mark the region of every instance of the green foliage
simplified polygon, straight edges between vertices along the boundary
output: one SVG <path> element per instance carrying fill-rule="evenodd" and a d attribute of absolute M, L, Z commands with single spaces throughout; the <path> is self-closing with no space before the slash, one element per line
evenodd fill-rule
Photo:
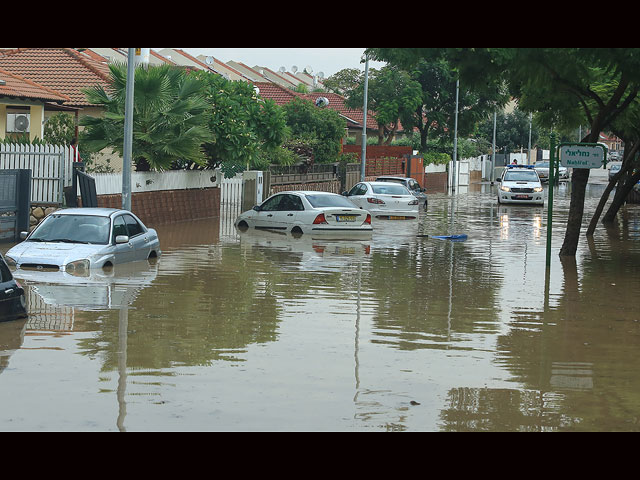
<path fill-rule="evenodd" d="M 138 170 L 181 168 L 194 164 L 205 165 L 206 161 L 201 145 L 210 138 L 206 115 L 208 105 L 202 94 L 203 84 L 196 78 L 187 75 L 183 69 L 166 65 L 135 69 L 132 156 Z M 93 153 L 109 147 L 122 155 L 124 143 L 124 128 L 127 70 L 126 65 L 111 64 L 110 69 L 110 86 L 108 91 L 99 86 L 84 90 L 89 103 L 101 105 L 105 108 L 104 117 L 83 117 L 80 124 L 86 126 L 82 141 L 83 146 Z"/>
<path fill-rule="evenodd" d="M 422 99 L 420 84 L 410 77 L 408 72 L 402 70 L 395 66 L 386 66 L 379 70 L 371 69 L 369 77 L 367 107 L 373 114 L 379 126 L 378 144 L 391 143 L 400 124 L 410 123 L 411 114 L 420 106 Z M 364 100 L 364 78 L 355 88 L 348 93 L 347 106 L 351 108 L 362 108 Z"/>
<path fill-rule="evenodd" d="M 513 152 L 528 148 L 530 124 L 529 115 L 519 109 L 515 109 L 512 113 L 505 113 L 501 111 L 496 114 L 496 148 L 508 152 Z M 489 140 L 492 142 L 493 136 L 493 116 L 490 116 L 480 123 L 475 138 Z M 531 143 L 533 147 L 538 143 L 539 135 L 539 128 L 534 121 L 531 130 Z"/>
<path fill-rule="evenodd" d="M 212 133 L 203 146 L 207 156 L 207 165 L 211 168 L 220 167 L 226 176 L 232 176 L 247 168 L 257 168 L 265 164 L 268 159 L 280 162 L 289 162 L 288 154 L 280 152 L 281 146 L 289 134 L 284 110 L 269 99 L 263 101 L 256 93 L 252 85 L 244 82 L 226 80 L 221 76 L 199 71 L 190 74 L 204 84 L 204 94 L 209 107 L 207 112 L 209 129 Z"/>
<path fill-rule="evenodd" d="M 75 121 L 73 115 L 63 112 L 58 112 L 48 118 L 44 125 L 43 136 L 45 142 L 54 145 L 70 145 L 75 136 Z"/>
<path fill-rule="evenodd" d="M 327 163 L 336 162 L 340 154 L 340 140 L 345 135 L 346 122 L 336 111 L 325 108 L 318 108 L 310 101 L 297 98 L 284 106 L 287 124 L 295 140 L 307 144 L 313 152 L 314 161 L 321 163 Z"/>
<path fill-rule="evenodd" d="M 452 159 L 450 154 L 442 152 L 428 152 L 423 155 L 425 165 L 432 164 L 448 164 Z"/>

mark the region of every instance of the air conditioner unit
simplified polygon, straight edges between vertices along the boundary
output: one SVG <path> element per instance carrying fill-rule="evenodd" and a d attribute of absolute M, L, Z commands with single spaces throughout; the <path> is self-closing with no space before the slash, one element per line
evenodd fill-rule
<path fill-rule="evenodd" d="M 30 131 L 29 127 L 30 123 L 30 114 L 7 114 L 7 132 L 26 133 Z"/>

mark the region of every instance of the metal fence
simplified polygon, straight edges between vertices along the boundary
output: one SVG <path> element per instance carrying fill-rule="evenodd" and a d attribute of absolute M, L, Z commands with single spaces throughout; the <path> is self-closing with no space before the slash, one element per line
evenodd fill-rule
<path fill-rule="evenodd" d="M 72 184 L 72 172 L 71 165 L 73 161 L 73 148 L 65 146 L 43 145 L 0 144 L 0 170 L 17 169 L 28 169 L 32 171 L 31 182 L 31 202 L 41 204 L 62 204 L 64 199 L 63 192 L 64 187 Z"/>

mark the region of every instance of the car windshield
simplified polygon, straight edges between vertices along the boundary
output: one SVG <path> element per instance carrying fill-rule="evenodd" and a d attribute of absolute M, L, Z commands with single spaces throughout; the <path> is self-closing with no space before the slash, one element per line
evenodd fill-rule
<path fill-rule="evenodd" d="M 531 170 L 515 171 L 511 170 L 506 172 L 504 177 L 504 181 L 518 181 L 531 182 L 535 182 L 540 181 L 536 172 Z"/>
<path fill-rule="evenodd" d="M 354 204 L 345 197 L 338 195 L 307 194 L 306 197 L 309 202 L 314 208 L 331 207 L 341 207 L 354 208 Z"/>
<path fill-rule="evenodd" d="M 541 163 L 537 163 L 535 164 L 535 168 L 547 168 L 549 167 L 549 163 L 547 162 L 543 162 Z"/>
<path fill-rule="evenodd" d="M 619 165 L 612 165 L 610 170 L 613 171 L 615 171 L 620 170 L 621 166 Z"/>
<path fill-rule="evenodd" d="M 78 243 L 97 244 L 106 244 L 109 242 L 110 224 L 110 219 L 106 217 L 83 215 L 60 215 L 52 214 L 45 219 L 37 228 L 28 239 L 29 241 L 50 242 Z"/>
<path fill-rule="evenodd" d="M 400 195 L 411 195 L 408 189 L 402 185 L 389 183 L 388 185 L 371 185 L 373 193 L 377 194 Z"/>

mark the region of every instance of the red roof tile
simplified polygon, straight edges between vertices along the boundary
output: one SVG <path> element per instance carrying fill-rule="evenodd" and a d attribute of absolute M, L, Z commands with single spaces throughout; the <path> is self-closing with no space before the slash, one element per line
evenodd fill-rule
<path fill-rule="evenodd" d="M 29 80 L 20 77 L 4 70 L 0 69 L 0 80 L 4 81 L 0 85 L 0 97 L 9 97 L 13 98 L 38 100 L 48 102 L 65 102 L 71 100 L 66 96 L 58 93 L 50 89 L 37 84 Z"/>
<path fill-rule="evenodd" d="M 0 51 L 0 68 L 67 96 L 69 100 L 64 105 L 80 107 L 90 106 L 82 90 L 97 85 L 108 88 L 109 70 L 107 65 L 71 48 L 22 48 L 13 50 Z"/>

